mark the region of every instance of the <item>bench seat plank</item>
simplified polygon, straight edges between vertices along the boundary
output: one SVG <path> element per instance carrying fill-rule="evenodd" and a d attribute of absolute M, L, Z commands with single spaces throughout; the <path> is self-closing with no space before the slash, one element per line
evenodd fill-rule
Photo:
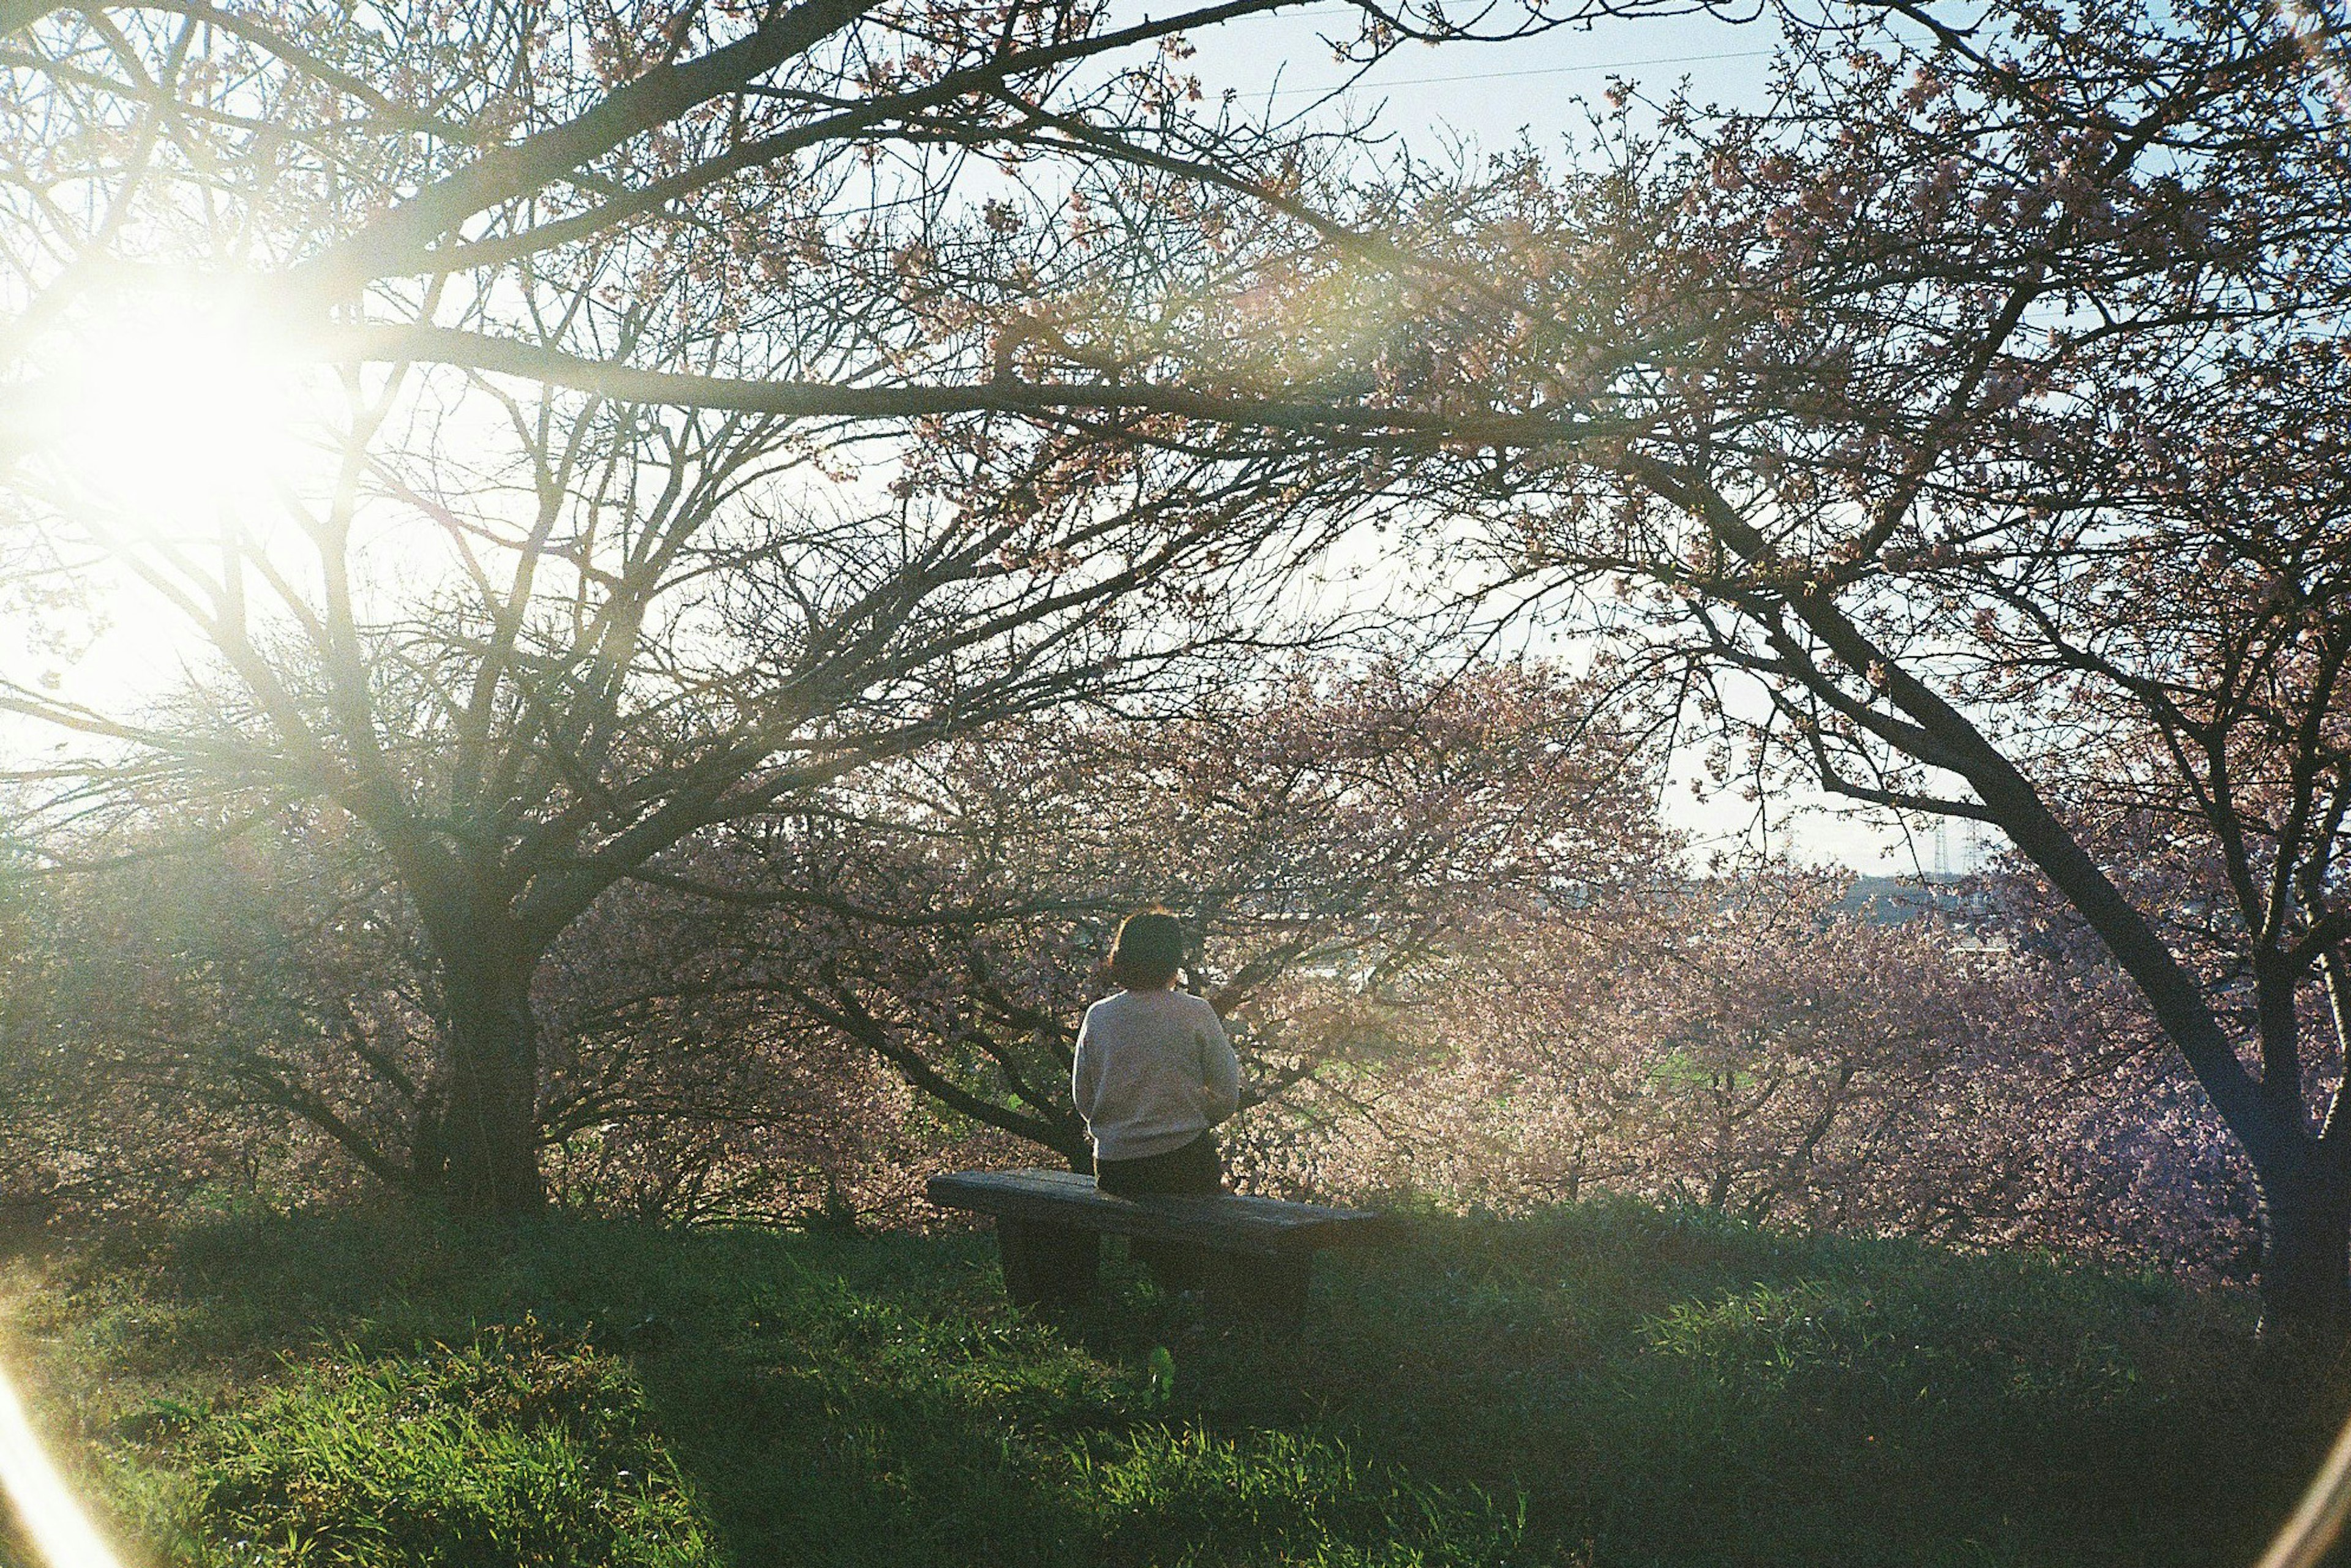
<path fill-rule="evenodd" d="M 1191 1242 L 1217 1250 L 1280 1258 L 1299 1257 L 1322 1247 L 1377 1242 L 1390 1232 L 1385 1217 L 1362 1211 L 1229 1195 L 1127 1197 L 1099 1191 L 1091 1176 L 1064 1171 L 1030 1169 L 998 1172 L 960 1172 L 932 1176 L 925 1190 L 934 1204 L 987 1213 L 1008 1218 L 1154 1239 Z"/>

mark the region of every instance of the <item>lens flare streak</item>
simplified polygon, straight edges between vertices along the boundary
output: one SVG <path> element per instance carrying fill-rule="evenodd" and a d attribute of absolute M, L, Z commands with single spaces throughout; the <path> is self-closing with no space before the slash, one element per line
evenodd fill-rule
<path fill-rule="evenodd" d="M 0 1369 L 0 1483 L 21 1527 L 49 1568 L 122 1568 L 120 1561 L 96 1532 L 35 1435 L 5 1371 Z"/>

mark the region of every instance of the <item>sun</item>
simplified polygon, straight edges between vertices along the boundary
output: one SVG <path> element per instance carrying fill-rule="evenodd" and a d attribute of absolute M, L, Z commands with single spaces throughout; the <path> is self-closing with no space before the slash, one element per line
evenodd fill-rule
<path fill-rule="evenodd" d="M 242 617 L 249 582 L 275 580 L 301 545 L 321 463 L 316 366 L 300 360 L 298 340 L 276 326 L 253 298 L 208 282 L 171 280 L 161 286 L 92 289 L 49 326 L 20 362 L 0 444 L 7 447 L 9 507 L 33 527 L 74 587 L 45 640 L 43 684 L 111 701 L 147 692 L 203 661 L 215 612 L 234 598 Z"/>
<path fill-rule="evenodd" d="M 298 463 L 297 376 L 281 340 L 250 301 L 225 292 L 189 286 L 110 300 L 62 340 L 45 381 L 43 418 L 52 467 L 78 505 L 95 507 L 119 527 L 167 535 L 215 527 L 225 513 L 246 513 L 271 501 Z"/>

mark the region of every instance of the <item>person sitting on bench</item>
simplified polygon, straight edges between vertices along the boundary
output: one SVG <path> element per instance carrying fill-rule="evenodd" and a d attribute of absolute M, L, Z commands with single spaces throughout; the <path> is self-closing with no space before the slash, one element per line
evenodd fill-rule
<path fill-rule="evenodd" d="M 1156 907 L 1130 915 L 1119 929 L 1110 964 L 1111 976 L 1123 988 L 1089 1008 L 1074 1049 L 1072 1095 L 1093 1144 L 1096 1185 L 1104 1191 L 1128 1195 L 1149 1193 L 1214 1194 L 1222 1191 L 1221 1157 L 1211 1128 L 1236 1112 L 1239 1085 L 1238 1061 L 1215 1009 L 1205 998 L 1174 988 L 1183 965 L 1184 932 L 1176 915 Z M 1185 1269 L 1154 1266 L 1165 1284 Z"/>

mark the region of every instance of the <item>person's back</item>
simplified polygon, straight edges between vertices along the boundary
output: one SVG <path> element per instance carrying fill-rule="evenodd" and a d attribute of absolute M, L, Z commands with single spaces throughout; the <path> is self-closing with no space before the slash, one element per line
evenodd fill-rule
<path fill-rule="evenodd" d="M 1081 1030 L 1073 1077 L 1073 1098 L 1092 1135 L 1098 1162 L 1143 1159 L 1177 1150 L 1233 1113 L 1238 1099 L 1238 1065 L 1218 1018 L 1206 999 L 1175 989 L 1122 990 L 1091 1007 Z"/>
<path fill-rule="evenodd" d="M 1205 999 L 1173 988 L 1183 961 L 1183 934 L 1177 918 L 1164 910 L 1147 910 L 1123 922 L 1111 962 L 1112 974 L 1124 988 L 1089 1008 L 1075 1046 L 1071 1084 L 1075 1106 L 1089 1126 L 1098 1185 L 1109 1191 L 1215 1193 L 1222 1188 L 1221 1157 L 1210 1128 L 1233 1113 L 1238 1103 L 1239 1066 L 1216 1011 Z"/>

